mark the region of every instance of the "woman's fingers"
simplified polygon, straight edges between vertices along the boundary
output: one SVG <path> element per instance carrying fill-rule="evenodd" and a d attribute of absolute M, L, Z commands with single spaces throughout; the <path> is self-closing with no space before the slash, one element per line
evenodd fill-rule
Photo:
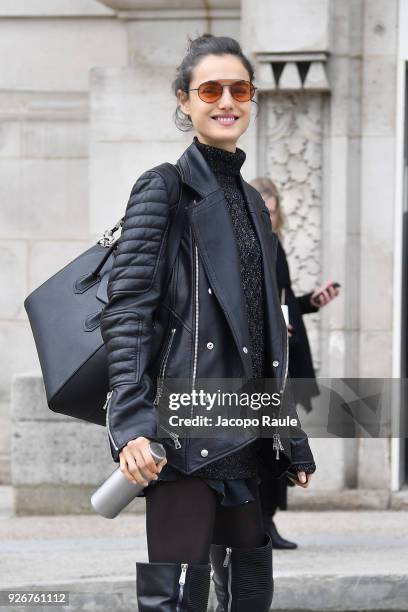
<path fill-rule="evenodd" d="M 125 447 L 121 452 L 119 456 L 120 460 L 120 467 L 121 471 L 127 479 L 131 482 L 141 484 L 145 486 L 148 484 L 137 469 L 137 466 L 132 455 L 127 451 Z"/>
<path fill-rule="evenodd" d="M 299 472 L 298 471 L 297 477 L 298 475 L 298 480 L 299 480 L 301 484 L 298 486 L 302 486 L 302 488 L 307 488 L 309 484 L 311 478 L 311 474 L 308 474 L 308 475 L 303 471 Z"/>
<path fill-rule="evenodd" d="M 141 470 L 133 454 L 128 449 L 125 455 L 127 465 L 127 469 L 131 476 L 133 480 L 140 484 L 144 486 L 148 486 L 148 481 L 145 475 Z"/>
<path fill-rule="evenodd" d="M 157 480 L 159 474 L 164 466 L 167 462 L 166 458 L 162 459 L 157 465 L 150 451 L 150 443 L 148 439 L 143 437 L 139 437 L 130 441 L 119 454 L 120 468 L 122 472 L 128 480 L 142 485 L 147 486 L 151 480 Z"/>
<path fill-rule="evenodd" d="M 149 480 L 158 478 L 158 465 L 156 465 L 155 461 L 149 449 L 149 445 L 141 447 L 143 448 L 138 449 L 140 454 L 140 463 L 138 460 L 138 464 L 140 468 Z"/>
<path fill-rule="evenodd" d="M 307 488 L 310 482 L 312 474 L 310 474 L 306 475 L 306 473 L 302 471 L 297 473 L 297 480 L 288 476 L 292 482 L 298 486 L 300 486 L 303 488 Z"/>
<path fill-rule="evenodd" d="M 156 478 L 156 472 L 157 468 L 153 458 L 148 448 L 148 444 L 139 443 L 139 444 L 130 445 L 130 449 L 136 462 L 137 466 L 139 470 L 145 478 L 149 481 Z"/>
<path fill-rule="evenodd" d="M 339 294 L 339 288 L 334 288 L 332 285 L 334 281 L 330 280 L 320 287 L 312 294 L 311 298 L 312 304 L 321 307 L 326 305 Z"/>
<path fill-rule="evenodd" d="M 158 473 L 160 473 L 165 465 L 167 464 L 167 460 L 165 457 L 164 459 L 160 461 L 157 465 L 158 469 Z"/>

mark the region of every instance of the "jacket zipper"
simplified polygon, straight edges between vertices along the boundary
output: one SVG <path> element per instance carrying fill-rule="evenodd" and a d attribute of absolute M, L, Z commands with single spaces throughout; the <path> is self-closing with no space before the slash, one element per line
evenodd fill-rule
<path fill-rule="evenodd" d="M 183 596 L 185 582 L 187 569 L 188 567 L 188 563 L 181 563 L 181 573 L 179 579 L 179 592 L 177 605 L 176 612 L 181 612 L 182 608 L 181 607 Z"/>
<path fill-rule="evenodd" d="M 289 344 L 288 337 L 289 339 L 288 331 L 286 326 L 286 322 L 285 321 L 286 337 L 286 357 L 285 370 L 284 379 L 280 393 L 283 394 L 286 384 L 288 369 L 289 357 L 288 359 L 289 353 Z"/>
<path fill-rule="evenodd" d="M 192 390 L 194 390 L 197 370 L 198 350 L 198 342 L 199 320 L 199 280 L 198 251 L 197 246 L 194 241 L 195 279 L 195 316 L 194 339 L 194 356 L 193 369 L 192 386 Z"/>
<path fill-rule="evenodd" d="M 164 378 L 167 362 L 170 352 L 176 330 L 176 328 L 171 328 L 171 334 L 163 359 L 159 372 L 158 380 L 158 384 L 155 398 L 153 402 L 156 406 L 158 404 L 161 396 L 164 384 Z"/>
<path fill-rule="evenodd" d="M 179 440 L 178 441 L 179 435 L 174 432 L 171 431 L 164 427 L 163 425 L 159 424 L 159 428 L 160 428 L 167 432 L 173 440 L 175 448 L 177 449 L 181 448 L 181 444 Z"/>
<path fill-rule="evenodd" d="M 229 594 L 228 600 L 228 604 L 227 611 L 230 612 L 232 609 L 232 590 L 231 586 L 232 580 L 232 566 L 230 560 L 231 555 L 232 551 L 231 547 L 227 547 L 226 550 L 226 554 L 223 563 L 223 567 L 227 567 L 228 569 L 228 596 Z"/>
<path fill-rule="evenodd" d="M 198 351 L 198 344 L 199 322 L 199 255 L 197 245 L 193 235 L 194 255 L 195 286 L 195 314 L 194 337 L 194 360 L 193 364 L 192 385 L 192 392 L 194 391 L 197 371 Z M 191 407 L 191 413 L 190 417 L 193 418 L 193 404 Z M 194 200 L 194 206 L 198 203 Z"/>
<path fill-rule="evenodd" d="M 110 390 L 107 395 L 106 401 L 105 402 L 102 409 L 106 410 L 106 426 L 108 434 L 109 437 L 116 451 L 119 450 L 119 449 L 115 442 L 110 429 L 109 422 L 109 409 L 111 398 L 114 390 Z"/>
<path fill-rule="evenodd" d="M 283 395 L 286 385 L 288 371 L 289 355 L 289 344 L 288 339 L 289 337 L 287 327 L 285 321 L 286 339 L 286 356 L 285 371 L 283 383 L 280 392 L 283 401 Z M 273 436 L 273 441 L 272 450 L 276 451 L 276 459 L 279 460 L 279 452 L 284 450 L 277 427 Z"/>
<path fill-rule="evenodd" d="M 173 341 L 175 336 L 176 328 L 172 328 L 171 333 L 162 362 L 159 372 L 159 380 L 157 389 L 156 396 L 153 402 L 156 406 L 159 402 L 162 394 L 162 390 L 164 385 L 164 378 L 168 359 Z M 175 448 L 177 449 L 181 448 L 181 444 L 178 439 L 179 435 L 167 429 L 163 425 L 159 424 L 159 427 L 168 433 L 172 439 L 174 443 Z"/>

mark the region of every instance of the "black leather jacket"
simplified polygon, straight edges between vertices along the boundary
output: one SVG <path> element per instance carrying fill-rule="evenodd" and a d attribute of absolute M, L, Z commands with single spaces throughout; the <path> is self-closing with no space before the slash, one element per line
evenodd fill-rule
<path fill-rule="evenodd" d="M 181 437 L 157 427 L 157 408 L 154 402 L 157 391 L 157 376 L 188 379 L 194 384 L 195 379 L 251 377 L 250 341 L 240 274 L 238 253 L 232 224 L 222 191 L 205 159 L 193 142 L 177 161 L 183 176 L 183 197 L 181 203 L 186 209 L 186 221 L 180 246 L 169 284 L 164 293 L 163 284 L 167 269 L 166 248 L 169 225 L 176 207 L 178 186 L 175 181 L 167 182 L 157 167 L 143 173 L 132 189 L 107 289 L 108 301 L 101 315 L 101 331 L 108 355 L 110 392 L 107 404 L 107 426 L 112 458 L 118 463 L 120 450 L 131 440 L 141 436 L 161 441 L 165 445 L 168 463 L 186 474 L 235 451 L 256 439 L 237 433 L 235 437 L 209 438 Z M 266 365 L 265 377 L 275 378 L 279 391 L 284 390 L 288 369 L 288 333 L 281 309 L 276 280 L 276 260 L 277 238 L 272 231 L 269 213 L 259 192 L 247 183 L 239 177 L 261 246 L 263 259 Z M 296 439 L 282 438 L 283 450 L 277 460 L 272 452 L 272 438 L 264 439 L 268 455 L 276 464 L 276 471 L 279 475 L 292 463 L 313 461 L 306 434 L 302 430 Z"/>

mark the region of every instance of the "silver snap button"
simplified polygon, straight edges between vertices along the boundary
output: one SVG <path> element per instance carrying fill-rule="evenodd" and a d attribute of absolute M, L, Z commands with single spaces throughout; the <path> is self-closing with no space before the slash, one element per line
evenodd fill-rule
<path fill-rule="evenodd" d="M 207 344 L 207 348 L 209 349 L 213 349 L 214 345 L 212 342 L 208 342 Z"/>
<path fill-rule="evenodd" d="M 245 346 L 243 346 L 242 349 L 245 354 L 248 353 L 248 348 Z"/>
<path fill-rule="evenodd" d="M 273 367 L 275 367 L 279 366 L 279 361 L 275 360 L 272 362 Z"/>
<path fill-rule="evenodd" d="M 212 294 L 212 290 L 209 286 L 208 291 L 209 292 L 207 293 Z"/>
<path fill-rule="evenodd" d="M 201 454 L 202 457 L 207 457 L 208 455 L 208 450 L 204 448 L 205 449 L 202 449 L 200 454 Z"/>

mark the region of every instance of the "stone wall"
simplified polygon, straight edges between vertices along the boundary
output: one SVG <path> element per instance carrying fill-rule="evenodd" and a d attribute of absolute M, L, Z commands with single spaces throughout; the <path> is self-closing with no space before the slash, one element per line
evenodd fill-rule
<path fill-rule="evenodd" d="M 35 346 L 23 304 L 24 297 L 89 245 L 89 186 L 88 167 L 89 119 L 88 88 L 89 70 L 96 65 L 123 65 L 126 61 L 126 34 L 123 25 L 111 17 L 112 13 L 97 2 L 53 2 L 49 1 L 0 3 L 0 161 L 2 170 L 0 176 L 0 281 L 4 290 L 0 305 L 0 346 L 4 347 L 0 375 L 0 483 L 9 481 L 10 428 L 9 423 L 10 384 L 13 374 L 39 368 Z M 104 43 L 109 39 L 109 49 Z"/>
<path fill-rule="evenodd" d="M 393 228 L 397 14 L 397 0 L 258 0 L 255 12 L 251 0 L 225 0 L 146 3 L 141 0 L 59 0 L 39 0 L 30 4 L 0 0 L 0 155 L 1 281 L 8 291 L 0 306 L 0 344 L 8 348 L 0 373 L 0 478 L 4 478 L 10 431 L 8 418 L 11 376 L 17 372 L 39 370 L 34 344 L 22 303 L 27 294 L 88 245 L 123 214 L 132 184 L 144 170 L 165 160 L 175 161 L 193 136 L 179 133 L 171 121 L 175 102 L 169 87 L 189 37 L 206 31 L 238 37 L 257 66 L 260 114 L 240 142 L 248 157 L 242 172 L 247 181 L 264 172 L 279 182 L 289 220 L 286 241 L 295 288 L 299 293 L 330 277 L 342 284 L 341 298 L 317 315 L 307 317 L 316 368 L 320 376 L 391 376 L 392 361 Z M 368 487 L 366 475 L 374 461 L 381 471 L 375 485 L 381 490 L 388 488 L 390 461 L 388 440 L 318 440 L 311 440 L 320 467 L 315 479 L 317 490 Z M 272 64 L 283 68 L 280 79 Z"/>

